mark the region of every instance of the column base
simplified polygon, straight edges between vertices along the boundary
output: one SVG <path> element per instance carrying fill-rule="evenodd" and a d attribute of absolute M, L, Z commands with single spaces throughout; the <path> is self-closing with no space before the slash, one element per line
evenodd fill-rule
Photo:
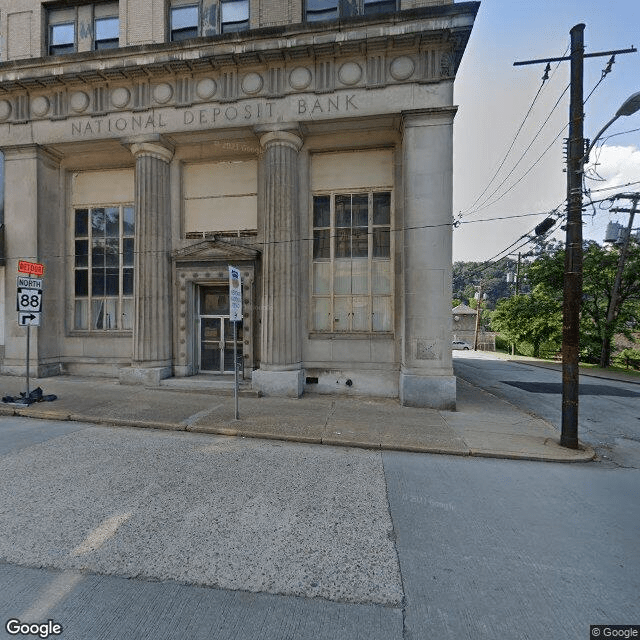
<path fill-rule="evenodd" d="M 266 396 L 292 397 L 297 398 L 303 394 L 304 388 L 304 371 L 300 369 L 284 371 L 275 371 L 258 369 L 252 372 L 252 388 Z"/>
<path fill-rule="evenodd" d="M 119 370 L 119 384 L 152 386 L 159 386 L 161 380 L 171 376 L 171 367 L 168 366 L 164 367 L 124 367 Z"/>
<path fill-rule="evenodd" d="M 456 376 L 428 376 L 400 373 L 399 384 L 399 393 L 401 405 L 408 406 L 454 411 L 456 407 Z"/>

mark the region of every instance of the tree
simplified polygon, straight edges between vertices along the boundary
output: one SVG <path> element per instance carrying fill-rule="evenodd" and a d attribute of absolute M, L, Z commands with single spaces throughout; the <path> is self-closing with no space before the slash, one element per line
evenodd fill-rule
<path fill-rule="evenodd" d="M 513 293 L 514 285 L 507 282 L 507 273 L 510 272 L 515 274 L 517 270 L 517 259 L 507 258 L 498 259 L 495 263 L 473 262 L 455 262 L 453 266 L 453 297 L 464 301 L 471 306 L 477 286 L 482 282 L 483 292 L 486 296 L 486 308 L 493 309 L 499 299 L 508 297 Z M 523 277 L 521 277 L 520 293 L 528 291 L 528 287 L 522 282 Z"/>
<path fill-rule="evenodd" d="M 528 342 L 532 344 L 534 357 L 539 357 L 542 344 L 554 340 L 559 342 L 562 332 L 562 312 L 560 302 L 540 289 L 535 289 L 530 295 L 519 295 L 500 300 L 492 316 L 491 321 L 492 328 L 498 331 L 511 343 Z"/>
<path fill-rule="evenodd" d="M 611 326 L 607 327 L 606 322 L 619 256 L 619 248 L 605 248 L 592 241 L 584 244 L 583 259 L 583 290 L 580 335 L 581 357 L 590 362 L 599 362 L 603 341 L 607 341 L 610 345 L 615 333 L 622 333 L 631 339 L 631 332 L 640 320 L 639 314 L 640 290 L 640 247 L 636 242 L 629 246 L 627 257 Z M 549 252 L 541 254 L 528 268 L 528 277 L 531 284 L 560 302 L 563 294 L 564 264 L 564 249 L 556 247 Z"/>

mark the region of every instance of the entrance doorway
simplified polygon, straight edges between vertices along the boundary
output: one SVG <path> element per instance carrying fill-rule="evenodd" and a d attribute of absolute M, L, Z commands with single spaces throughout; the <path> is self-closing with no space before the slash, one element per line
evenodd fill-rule
<path fill-rule="evenodd" d="M 234 348 L 234 328 L 229 319 L 229 288 L 224 286 L 199 286 L 199 293 L 198 334 L 200 338 L 199 359 L 199 368 L 201 372 L 221 374 L 234 372 L 233 356 Z M 243 352 L 242 323 L 238 323 L 237 332 L 237 354 L 239 362 L 242 362 Z"/>

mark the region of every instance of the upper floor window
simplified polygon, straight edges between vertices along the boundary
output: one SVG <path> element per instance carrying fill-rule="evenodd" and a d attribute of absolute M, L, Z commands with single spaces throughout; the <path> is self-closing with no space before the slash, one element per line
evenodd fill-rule
<path fill-rule="evenodd" d="M 111 48 L 117 48 L 119 44 L 119 21 L 118 17 L 108 17 L 104 18 L 95 18 L 95 31 L 94 48 L 97 50 Z"/>
<path fill-rule="evenodd" d="M 364 4 L 363 3 L 364 14 L 369 15 L 392 12 L 396 11 L 396 0 L 363 0 Z"/>
<path fill-rule="evenodd" d="M 305 19 L 310 22 L 315 21 L 333 20 L 339 18 L 357 15 L 369 15 L 392 12 L 397 10 L 397 0 L 354 0 L 312 0 L 306 0 L 305 15 Z"/>
<path fill-rule="evenodd" d="M 208 36 L 223 33 L 239 32 L 249 28 L 249 0 L 221 0 L 219 5 L 218 18 L 212 19 L 217 14 L 212 10 L 205 15 L 198 4 L 186 3 L 182 0 L 172 0 L 169 11 L 169 35 L 171 41 L 180 41 L 201 36 Z"/>
<path fill-rule="evenodd" d="M 118 2 L 98 2 L 73 5 L 58 6 L 51 8 L 47 11 L 47 51 L 48 55 L 58 55 L 77 52 L 115 48 L 119 46 L 119 7 Z"/>
<path fill-rule="evenodd" d="M 197 37 L 199 34 L 199 9 L 197 5 L 173 6 L 170 12 L 170 31 L 171 41 L 179 41 Z"/>
<path fill-rule="evenodd" d="M 337 18 L 339 14 L 338 12 L 339 0 L 306 0 L 306 17 L 307 21 L 318 21 L 331 20 Z"/>
<path fill-rule="evenodd" d="M 249 28 L 249 0 L 223 0 L 221 6 L 221 32 L 224 33 L 241 31 Z"/>
<path fill-rule="evenodd" d="M 75 22 L 70 23 L 54 24 L 50 26 L 49 37 L 49 55 L 57 55 L 76 52 L 75 26 Z"/>

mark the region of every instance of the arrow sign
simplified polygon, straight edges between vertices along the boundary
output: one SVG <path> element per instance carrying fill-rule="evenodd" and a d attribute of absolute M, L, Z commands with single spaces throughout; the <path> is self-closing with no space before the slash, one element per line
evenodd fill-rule
<path fill-rule="evenodd" d="M 19 326 L 40 326 L 40 319 L 41 315 L 40 313 L 26 312 L 18 312 L 18 322 Z"/>

